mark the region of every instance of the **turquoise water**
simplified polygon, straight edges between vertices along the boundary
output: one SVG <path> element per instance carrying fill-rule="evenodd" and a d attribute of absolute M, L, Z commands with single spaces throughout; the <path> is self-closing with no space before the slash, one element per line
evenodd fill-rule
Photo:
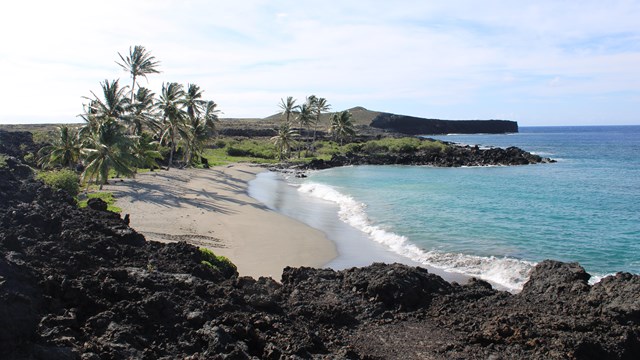
<path fill-rule="evenodd" d="M 640 126 L 617 127 L 553 127 L 521 128 L 521 133 L 505 135 L 455 135 L 436 137 L 448 141 L 485 146 L 516 146 L 535 153 L 557 159 L 558 163 L 514 167 L 438 168 L 419 166 L 363 166 L 338 168 L 315 172 L 303 180 L 290 180 L 303 195 L 336 205 L 339 219 L 390 251 L 420 263 L 463 274 L 478 276 L 511 289 L 518 289 L 526 281 L 528 272 L 535 263 L 546 258 L 579 262 L 596 278 L 619 271 L 640 272 Z"/>

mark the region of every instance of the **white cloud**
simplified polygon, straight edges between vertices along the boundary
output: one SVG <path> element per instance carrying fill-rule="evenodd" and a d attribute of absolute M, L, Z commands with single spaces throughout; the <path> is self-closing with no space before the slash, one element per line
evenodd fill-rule
<path fill-rule="evenodd" d="M 361 105 L 376 109 L 429 117 L 456 117 L 489 118 L 501 114 L 518 114 L 524 122 L 540 121 L 537 113 L 527 100 L 544 101 L 559 107 L 557 120 L 549 113 L 547 122 L 588 120 L 589 114 L 575 103 L 598 96 L 604 109 L 617 106 L 640 93 L 640 24 L 640 6 L 637 2 L 619 1 L 556 2 L 541 1 L 524 5 L 520 2 L 490 1 L 423 2 L 419 1 L 335 1 L 313 2 L 285 1 L 116 1 L 104 2 L 70 1 L 22 1 L 0 5 L 0 31 L 5 34 L 0 52 L 0 76 L 5 84 L 0 91 L 5 106 L 0 108 L 0 124 L 27 118 L 36 121 L 66 121 L 81 111 L 82 96 L 99 89 L 99 81 L 120 77 L 123 84 L 129 84 L 130 78 L 115 64 L 118 52 L 125 53 L 131 45 L 144 44 L 161 62 L 162 74 L 150 76 L 148 86 L 158 92 L 163 81 L 197 82 L 228 117 L 261 117 L 276 112 L 279 98 L 291 95 L 301 99 L 312 93 L 328 98 L 336 110 Z M 616 121 L 640 122 L 640 110 L 636 105 L 617 115 Z"/>

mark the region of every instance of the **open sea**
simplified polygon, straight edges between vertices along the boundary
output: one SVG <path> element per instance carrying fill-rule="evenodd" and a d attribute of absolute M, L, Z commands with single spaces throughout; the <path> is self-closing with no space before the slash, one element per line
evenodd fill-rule
<path fill-rule="evenodd" d="M 513 146 L 559 161 L 553 164 L 501 167 L 438 168 L 425 166 L 360 166 L 336 168 L 313 172 L 305 179 L 285 179 L 281 174 L 261 173 L 250 185 L 249 194 L 273 209 L 322 230 L 335 242 L 340 256 L 326 266 L 338 269 L 369 264 L 374 261 L 420 264 L 446 272 L 479 277 L 508 290 L 517 291 L 523 286 L 533 265 L 544 259 L 578 262 L 593 276 L 592 281 L 619 271 L 640 273 L 640 126 L 591 126 L 587 127 L 521 127 L 518 134 L 494 135 L 489 134 L 432 136 L 442 140 L 473 145 L 506 147 Z"/>

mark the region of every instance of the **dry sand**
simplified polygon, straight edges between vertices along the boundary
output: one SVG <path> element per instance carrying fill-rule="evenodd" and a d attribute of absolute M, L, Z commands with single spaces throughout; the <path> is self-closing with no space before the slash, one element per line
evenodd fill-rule
<path fill-rule="evenodd" d="M 246 164 L 233 164 L 209 169 L 161 170 L 137 175 L 135 179 L 128 179 L 108 185 L 105 189 L 112 192 L 117 199 L 117 205 L 123 209 L 122 214 L 130 214 L 130 225 L 149 240 L 162 241 L 186 241 L 192 244 L 209 248 L 219 255 L 224 255 L 237 265 L 240 275 L 253 277 L 266 276 L 279 280 L 285 266 L 302 266 L 321 267 L 337 255 L 335 245 L 320 231 L 288 217 L 278 214 L 247 195 L 248 182 L 265 169 Z"/>

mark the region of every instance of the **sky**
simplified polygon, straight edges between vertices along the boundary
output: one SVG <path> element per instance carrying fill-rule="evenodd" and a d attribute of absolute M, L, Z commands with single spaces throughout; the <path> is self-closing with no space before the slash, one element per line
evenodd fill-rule
<path fill-rule="evenodd" d="M 196 83 L 203 89 L 206 100 L 215 100 L 224 118 L 262 118 L 278 112 L 280 99 L 291 95 L 301 103 L 310 94 L 326 98 L 335 111 L 361 106 L 373 110 L 430 118 L 453 119 L 507 119 L 517 121 L 522 126 L 567 125 L 615 125 L 640 124 L 640 1 L 597 0 L 505 1 L 376 1 L 276 1 L 173 1 L 169 0 L 51 1 L 4 1 L 0 7 L 0 124 L 79 122 L 86 98 L 99 93 L 101 81 L 119 79 L 122 85 L 131 85 L 131 76 L 117 65 L 118 53 L 127 55 L 131 45 L 144 45 L 160 63 L 160 71 L 139 82 L 159 94 L 163 82 Z"/>

